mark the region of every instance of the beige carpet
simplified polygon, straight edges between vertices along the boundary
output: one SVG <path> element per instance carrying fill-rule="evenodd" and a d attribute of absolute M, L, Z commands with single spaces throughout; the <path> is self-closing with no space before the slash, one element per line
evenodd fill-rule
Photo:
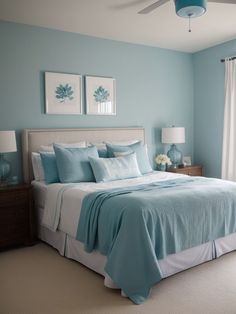
<path fill-rule="evenodd" d="M 103 278 L 78 263 L 62 257 L 53 249 L 45 244 L 40 243 L 32 247 L 15 249 L 0 253 L 0 314 L 7 314 L 84 314 L 139 314 L 144 313 L 167 314 L 236 314 L 236 252 L 228 254 L 212 262 L 204 264 L 166 279 L 159 283 L 153 288 L 149 299 L 143 304 L 138 306 L 133 304 L 129 299 L 121 297 L 120 291 L 108 289 L 103 286 Z"/>

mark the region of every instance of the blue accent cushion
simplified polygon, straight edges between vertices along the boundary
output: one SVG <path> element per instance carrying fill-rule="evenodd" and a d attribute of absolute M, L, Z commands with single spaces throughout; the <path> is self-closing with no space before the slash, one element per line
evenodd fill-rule
<path fill-rule="evenodd" d="M 92 169 L 88 158 L 89 156 L 94 157 L 98 157 L 98 152 L 96 147 L 92 146 L 84 148 L 65 148 L 58 145 L 54 144 L 54 149 L 56 157 L 56 161 L 59 174 L 60 181 L 63 183 L 87 182 L 95 181 Z"/>
<path fill-rule="evenodd" d="M 105 182 L 115 180 L 137 177 L 141 176 L 137 161 L 136 154 L 132 153 L 125 156 L 114 158 L 98 158 L 88 157 L 91 165 L 97 182 Z"/>
<path fill-rule="evenodd" d="M 56 161 L 56 157 L 54 153 L 50 152 L 40 152 L 44 173 L 45 180 L 47 184 L 60 182 L 57 166 Z"/>
<path fill-rule="evenodd" d="M 143 174 L 145 174 L 153 171 L 152 167 L 151 167 L 149 159 L 147 153 L 146 146 L 141 143 L 142 142 L 138 142 L 133 144 L 125 146 L 116 145 L 110 144 L 106 144 L 107 149 L 108 153 L 108 157 L 113 157 L 116 155 L 113 153 L 130 152 L 130 153 L 135 152 L 136 154 L 137 160 L 140 171 Z"/>
<path fill-rule="evenodd" d="M 98 153 L 99 157 L 104 158 L 108 158 L 108 152 L 106 148 L 98 148 Z"/>

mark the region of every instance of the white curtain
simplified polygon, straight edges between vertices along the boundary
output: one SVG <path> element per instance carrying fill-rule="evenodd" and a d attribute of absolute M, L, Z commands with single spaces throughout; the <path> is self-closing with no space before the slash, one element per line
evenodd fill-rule
<path fill-rule="evenodd" d="M 227 180 L 236 181 L 236 60 L 225 59 L 225 98 L 224 121 L 223 148 L 222 155 L 222 178 Z"/>

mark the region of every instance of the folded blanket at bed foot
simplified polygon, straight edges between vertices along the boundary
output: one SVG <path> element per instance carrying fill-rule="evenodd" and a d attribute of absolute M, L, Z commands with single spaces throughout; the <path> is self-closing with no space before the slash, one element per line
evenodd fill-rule
<path fill-rule="evenodd" d="M 86 195 L 83 201 L 77 232 L 77 240 L 84 242 L 84 247 L 87 252 L 97 250 L 102 254 L 108 256 L 105 270 L 112 279 L 135 304 L 142 304 L 148 296 L 152 286 L 161 280 L 162 276 L 158 261 L 169 255 L 188 249 L 227 235 L 236 232 L 236 183 L 216 179 L 197 177 L 182 177 L 172 180 L 160 181 L 149 184 L 96 192 Z"/>

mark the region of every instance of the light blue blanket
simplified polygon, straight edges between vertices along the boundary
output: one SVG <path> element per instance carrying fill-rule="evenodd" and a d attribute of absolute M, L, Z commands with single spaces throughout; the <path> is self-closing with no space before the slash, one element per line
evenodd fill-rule
<path fill-rule="evenodd" d="M 229 234 L 236 231 L 236 183 L 214 179 L 198 177 L 186 177 L 146 185 L 95 192 L 87 195 L 83 201 L 77 233 L 77 239 L 84 243 L 85 250 L 89 252 L 96 249 L 108 257 L 105 270 L 113 280 L 136 305 L 142 303 L 148 296 L 151 287 L 160 280 L 162 276 L 158 263 L 158 259 L 162 259 L 168 255 L 196 246 Z"/>

